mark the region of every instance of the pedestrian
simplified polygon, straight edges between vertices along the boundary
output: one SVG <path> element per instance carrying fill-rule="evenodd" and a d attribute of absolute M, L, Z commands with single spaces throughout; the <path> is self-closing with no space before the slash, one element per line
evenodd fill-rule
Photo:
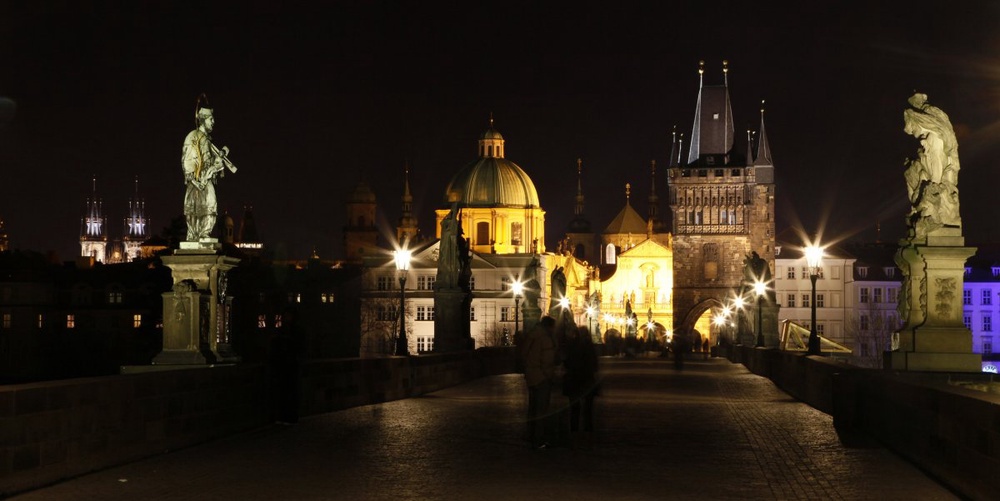
<path fill-rule="evenodd" d="M 570 427 L 571 443 L 576 447 L 591 448 L 593 433 L 593 402 L 599 391 L 599 384 L 597 375 L 598 363 L 596 352 L 589 330 L 585 327 L 579 327 L 572 333 L 567 333 L 565 372 L 563 379 L 563 393 L 570 401 Z"/>
<path fill-rule="evenodd" d="M 702 345 L 703 357 L 706 361 L 707 360 L 710 350 L 709 341 L 710 340 L 706 337 L 703 341 Z"/>
<path fill-rule="evenodd" d="M 554 335 L 555 319 L 546 315 L 526 334 L 524 350 L 524 376 L 528 391 L 528 413 L 527 420 L 528 438 L 533 448 L 542 449 L 551 447 L 554 440 L 554 424 L 550 411 L 551 392 L 555 371 L 556 353 L 557 347 Z"/>

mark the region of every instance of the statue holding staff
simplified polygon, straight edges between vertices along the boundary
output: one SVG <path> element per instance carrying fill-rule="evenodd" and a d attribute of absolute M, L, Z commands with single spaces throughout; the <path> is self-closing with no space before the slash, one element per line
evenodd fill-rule
<path fill-rule="evenodd" d="M 184 213 L 187 224 L 187 241 L 195 242 L 201 239 L 209 238 L 217 220 L 217 200 L 215 190 L 216 180 L 224 176 L 225 170 L 235 173 L 237 169 L 228 158 L 229 147 L 217 148 L 212 142 L 210 134 L 214 127 L 214 114 L 211 108 L 201 106 L 202 94 L 199 98 L 195 114 L 196 128 L 186 135 L 182 149 L 182 166 L 186 190 L 184 200 Z"/>

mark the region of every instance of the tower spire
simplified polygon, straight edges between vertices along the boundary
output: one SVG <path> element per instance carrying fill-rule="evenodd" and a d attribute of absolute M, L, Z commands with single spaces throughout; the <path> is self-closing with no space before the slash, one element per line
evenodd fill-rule
<path fill-rule="evenodd" d="M 677 134 L 677 128 L 674 124 L 671 134 L 672 135 L 671 144 L 670 156 L 668 162 L 668 167 L 677 167 L 679 163 L 680 154 L 678 141 Z"/>
<path fill-rule="evenodd" d="M 769 144 L 765 129 L 764 116 L 764 99 L 761 103 L 760 113 L 761 117 L 756 158 L 756 163 L 762 165 L 773 165 Z"/>
<path fill-rule="evenodd" d="M 656 182 L 655 180 L 656 176 L 656 162 L 654 158 L 650 163 L 651 177 L 650 194 L 648 200 L 648 219 L 652 224 L 657 219 L 658 205 L 658 199 L 655 188 Z"/>
<path fill-rule="evenodd" d="M 413 199 L 409 184 L 409 173 L 410 169 L 408 161 L 404 161 L 404 181 L 403 194 L 401 198 L 401 214 L 397 228 L 397 240 L 400 244 L 405 246 L 416 239 L 418 227 L 416 219 L 413 215 L 412 206 Z"/>
<path fill-rule="evenodd" d="M 751 166 L 754 164 L 753 143 L 753 132 L 748 125 L 746 132 L 747 138 L 746 161 L 746 166 Z"/>
<path fill-rule="evenodd" d="M 630 183 L 626 183 L 625 187 L 626 189 L 626 204 L 630 206 L 630 195 L 631 187 Z"/>
<path fill-rule="evenodd" d="M 577 194 L 575 198 L 575 205 L 574 214 L 579 217 L 583 215 L 584 207 L 584 195 L 582 189 L 582 158 L 577 158 Z"/>

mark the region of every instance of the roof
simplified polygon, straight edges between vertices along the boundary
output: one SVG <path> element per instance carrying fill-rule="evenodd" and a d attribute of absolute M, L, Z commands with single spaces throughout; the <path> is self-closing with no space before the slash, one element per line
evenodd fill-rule
<path fill-rule="evenodd" d="M 620 211 L 602 233 L 607 234 L 624 234 L 628 233 L 642 235 L 647 233 L 647 221 L 633 209 L 630 204 L 626 203 L 625 207 Z"/>
<path fill-rule="evenodd" d="M 523 169 L 513 162 L 501 157 L 482 157 L 466 166 L 453 177 L 445 192 L 445 202 L 459 202 L 465 207 L 540 207 L 537 191 L 531 179 Z"/>

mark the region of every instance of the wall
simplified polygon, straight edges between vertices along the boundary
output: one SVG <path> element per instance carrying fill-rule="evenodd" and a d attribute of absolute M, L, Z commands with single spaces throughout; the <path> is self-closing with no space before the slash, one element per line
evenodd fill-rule
<path fill-rule="evenodd" d="M 265 426 L 272 422 L 268 371 L 264 365 L 245 364 L 150 372 L 19 385 L 0 386 L 0 498 L 74 476 Z M 311 415 L 345 408 L 416 396 L 484 376 L 514 372 L 513 348 L 494 348 L 451 354 L 371 359 L 340 359 L 308 362 L 301 365 L 299 415 Z"/>
<path fill-rule="evenodd" d="M 969 499 L 994 499 L 995 479 L 1000 470 L 1000 383 L 991 383 L 989 374 L 903 373 L 854 367 L 827 357 L 815 357 L 769 349 L 737 346 L 726 354 L 731 361 L 745 365 L 751 372 L 769 378 L 779 387 L 793 396 L 832 416 L 842 440 L 846 443 L 861 438 L 877 440 Z M 980 387 L 983 391 L 971 390 L 969 386 Z"/>

